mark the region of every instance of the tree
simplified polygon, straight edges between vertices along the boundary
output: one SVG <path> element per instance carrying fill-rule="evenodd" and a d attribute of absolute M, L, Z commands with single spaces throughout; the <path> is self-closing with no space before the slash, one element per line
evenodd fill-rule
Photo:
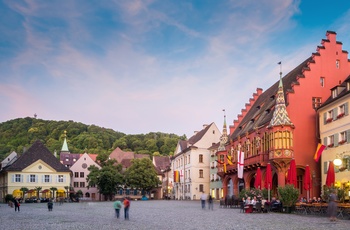
<path fill-rule="evenodd" d="M 20 191 L 22 191 L 22 193 L 23 197 L 22 197 L 24 201 L 25 195 L 28 191 L 29 189 L 26 187 L 22 187 L 21 186 Z"/>
<path fill-rule="evenodd" d="M 37 196 L 38 201 L 39 199 L 39 194 L 42 189 L 42 187 L 37 187 L 33 188 L 36 190 Z"/>
<path fill-rule="evenodd" d="M 119 188 L 123 185 L 124 181 L 124 179 L 122 173 L 122 166 L 121 164 L 117 164 L 116 160 L 112 159 L 112 160 L 107 159 L 106 161 L 102 161 L 101 164 L 101 169 L 100 169 L 93 165 L 88 168 L 90 172 L 88 176 L 87 177 L 88 186 L 90 187 L 96 185 L 100 193 L 104 195 L 106 199 L 108 198 L 111 200 L 113 196 L 116 192 L 118 188 Z"/>
<path fill-rule="evenodd" d="M 68 198 L 69 191 L 70 187 L 68 186 L 63 187 L 65 188 L 66 192 L 66 198 Z"/>
<path fill-rule="evenodd" d="M 131 187 L 132 188 L 137 189 L 141 189 L 148 192 L 152 189 L 159 186 L 161 183 L 157 176 L 157 173 L 154 166 L 152 162 L 149 158 L 143 158 L 141 159 L 136 159 L 132 160 L 132 165 L 127 169 L 125 173 L 125 177 L 126 185 Z"/>
<path fill-rule="evenodd" d="M 51 187 L 50 190 L 51 190 L 53 195 L 53 199 L 55 199 L 55 193 L 57 190 L 57 188 L 55 187 Z"/>

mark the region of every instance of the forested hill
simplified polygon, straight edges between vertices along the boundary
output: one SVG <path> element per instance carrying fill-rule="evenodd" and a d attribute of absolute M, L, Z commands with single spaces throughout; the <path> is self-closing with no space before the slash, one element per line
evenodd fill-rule
<path fill-rule="evenodd" d="M 52 153 L 55 149 L 59 153 L 62 147 L 63 141 L 65 136 L 64 131 L 67 131 L 67 140 L 69 149 L 71 153 L 111 153 L 117 146 L 125 151 L 132 151 L 136 153 L 149 154 L 151 155 L 157 152 L 161 155 L 168 155 L 172 154 L 176 147 L 178 140 L 187 138 L 185 135 L 181 136 L 157 132 L 153 132 L 146 134 L 129 135 L 109 129 L 104 128 L 93 125 L 87 125 L 82 123 L 71 121 L 61 121 L 45 120 L 27 117 L 25 118 L 20 118 L 0 123 L 0 162 L 13 151 L 22 154 L 24 148 L 28 149 L 37 139 L 41 140 Z"/>

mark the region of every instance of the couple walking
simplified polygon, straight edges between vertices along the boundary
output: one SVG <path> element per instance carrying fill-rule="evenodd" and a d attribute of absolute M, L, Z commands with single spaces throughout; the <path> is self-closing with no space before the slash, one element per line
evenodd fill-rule
<path fill-rule="evenodd" d="M 203 209 L 205 209 L 205 204 L 207 199 L 207 195 L 203 192 L 200 199 L 201 201 L 202 210 Z M 211 195 L 209 193 L 208 201 L 209 209 L 213 210 L 213 199 Z"/>
<path fill-rule="evenodd" d="M 129 220 L 129 215 L 130 201 L 125 197 L 123 202 L 124 208 L 124 216 L 125 220 Z M 116 200 L 114 203 L 114 207 L 117 219 L 118 217 L 119 219 L 120 214 L 120 210 L 122 206 L 122 204 L 120 200 Z"/>

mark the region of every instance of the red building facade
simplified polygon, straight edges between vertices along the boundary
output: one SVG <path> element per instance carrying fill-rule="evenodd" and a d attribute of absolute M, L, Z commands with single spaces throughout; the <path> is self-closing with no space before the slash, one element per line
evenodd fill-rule
<path fill-rule="evenodd" d="M 218 160 L 223 161 L 227 164 L 226 169 L 222 165 L 218 165 L 218 175 L 222 178 L 224 195 L 238 195 L 241 189 L 253 188 L 257 168 L 260 167 L 262 172 L 263 185 L 268 162 L 272 167 L 272 194 L 277 194 L 277 187 L 285 185 L 290 162 L 294 157 L 297 167 L 297 186 L 302 196 L 306 196 L 306 192 L 303 188 L 303 179 L 306 165 L 309 165 L 312 177 L 311 196 L 319 196 L 321 191 L 320 163 L 316 163 L 313 158 L 317 145 L 320 141 L 318 133 L 318 123 L 316 109 L 328 98 L 331 88 L 337 85 L 340 81 L 344 81 L 350 75 L 350 64 L 347 51 L 342 50 L 342 43 L 337 41 L 335 32 L 327 31 L 326 38 L 321 41 L 321 45 L 317 47 L 317 51 L 298 66 L 282 78 L 281 72 L 280 80 L 264 92 L 259 87 L 242 110 L 238 117 L 229 128 L 230 134 L 225 150 L 221 149 L 217 152 Z M 242 180 L 237 175 L 237 155 L 239 151 L 244 152 L 244 171 Z M 231 156 L 233 161 L 228 164 L 226 155 Z"/>

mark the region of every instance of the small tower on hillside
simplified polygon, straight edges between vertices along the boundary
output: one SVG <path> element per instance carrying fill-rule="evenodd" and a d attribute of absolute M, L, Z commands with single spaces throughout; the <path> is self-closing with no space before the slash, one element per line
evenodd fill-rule
<path fill-rule="evenodd" d="M 65 129 L 64 134 L 64 141 L 62 147 L 61 152 L 67 153 L 71 153 L 70 152 L 68 148 L 67 139 L 66 141 L 67 137 L 67 132 Z"/>

